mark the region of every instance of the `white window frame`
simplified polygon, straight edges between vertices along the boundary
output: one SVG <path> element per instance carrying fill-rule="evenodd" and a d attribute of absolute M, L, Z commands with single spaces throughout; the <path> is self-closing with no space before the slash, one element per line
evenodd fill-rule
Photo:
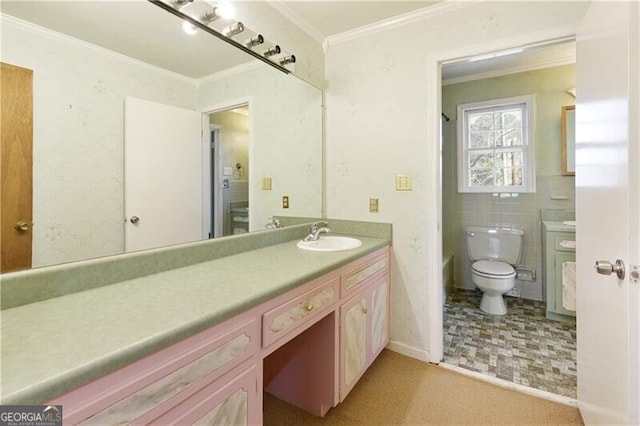
<path fill-rule="evenodd" d="M 529 193 L 536 192 L 535 157 L 535 149 L 534 145 L 535 137 L 535 94 L 516 97 L 506 98 L 458 105 L 457 110 L 458 179 L 458 192 L 463 193 Z M 524 104 L 525 112 L 523 116 L 523 143 L 522 147 L 523 159 L 522 186 L 469 186 L 469 152 L 474 150 L 469 148 L 467 117 L 468 113 L 478 112 L 476 110 L 499 108 Z"/>

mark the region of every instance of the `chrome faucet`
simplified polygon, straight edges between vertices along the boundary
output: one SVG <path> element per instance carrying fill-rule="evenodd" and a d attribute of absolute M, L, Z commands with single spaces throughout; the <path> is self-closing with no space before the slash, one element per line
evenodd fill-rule
<path fill-rule="evenodd" d="M 306 237 L 302 238 L 304 242 L 314 241 L 318 241 L 320 233 L 328 233 L 332 231 L 328 227 L 328 222 L 324 221 L 314 223 L 310 226 L 309 233 Z M 319 227 L 320 224 L 325 226 Z"/>
<path fill-rule="evenodd" d="M 269 219 L 271 219 L 271 222 L 265 225 L 265 228 L 268 229 L 273 229 L 280 228 L 284 227 L 279 219 L 273 217 Z"/>

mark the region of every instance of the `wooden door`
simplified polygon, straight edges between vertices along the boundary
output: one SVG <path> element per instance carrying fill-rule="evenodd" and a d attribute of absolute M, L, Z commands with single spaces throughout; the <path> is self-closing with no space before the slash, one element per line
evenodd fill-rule
<path fill-rule="evenodd" d="M 0 273 L 30 268 L 32 260 L 32 204 L 33 188 L 32 173 L 33 153 L 32 149 L 33 139 L 33 71 L 1 62 L 0 106 L 1 128 L 0 170 L 1 174 L 0 205 Z"/>

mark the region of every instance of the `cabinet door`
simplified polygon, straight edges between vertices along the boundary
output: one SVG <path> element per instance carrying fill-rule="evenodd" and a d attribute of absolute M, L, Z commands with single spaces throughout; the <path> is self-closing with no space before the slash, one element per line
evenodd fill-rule
<path fill-rule="evenodd" d="M 568 261 L 575 262 L 575 253 L 570 253 L 564 254 L 556 254 L 554 261 L 555 265 L 554 270 L 555 294 L 555 312 L 566 315 L 573 316 L 577 315 L 575 311 L 566 309 L 563 305 L 563 288 L 562 273 L 563 263 Z"/>
<path fill-rule="evenodd" d="M 367 299 L 363 294 L 359 294 L 341 307 L 341 332 L 340 377 L 341 381 L 340 392 L 340 400 L 342 401 L 363 373 L 367 365 L 367 344 L 366 340 L 367 330 Z"/>
<path fill-rule="evenodd" d="M 199 391 L 165 414 L 150 421 L 148 418 L 138 420 L 133 424 L 183 424 L 206 425 L 226 425 L 243 426 L 259 424 L 261 419 L 259 411 L 257 384 L 258 378 L 258 373 L 256 365 L 252 365 L 241 372 L 235 371 L 213 382 Z"/>
<path fill-rule="evenodd" d="M 386 277 L 372 286 L 369 291 L 370 295 L 369 300 L 369 320 L 370 324 L 369 335 L 369 357 L 368 364 L 372 363 L 388 342 L 389 338 L 389 284 L 388 277 Z"/>

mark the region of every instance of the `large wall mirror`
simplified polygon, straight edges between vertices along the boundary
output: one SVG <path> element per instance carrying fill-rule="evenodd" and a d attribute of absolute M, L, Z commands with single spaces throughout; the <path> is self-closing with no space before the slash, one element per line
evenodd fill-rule
<path fill-rule="evenodd" d="M 31 267 L 38 267 L 123 253 L 123 252 L 269 228 L 273 216 L 322 217 L 322 91 L 306 82 L 278 70 L 202 31 L 187 35 L 180 19 L 148 1 L 20 1 L 2 1 L 2 62 L 33 71 L 33 196 L 31 240 Z M 149 241 L 128 241 L 152 222 L 159 229 L 170 229 L 174 239 L 154 241 L 154 230 Z M 186 142 L 186 133 L 174 121 L 185 113 L 199 126 L 195 145 Z M 177 189 L 183 198 L 173 198 L 171 191 L 190 179 L 187 189 Z M 134 135 L 143 140 L 145 144 L 131 146 Z M 163 138 L 176 145 L 165 150 Z M 283 209 L 283 197 L 288 196 L 289 206 Z"/>
<path fill-rule="evenodd" d="M 561 123 L 561 155 L 562 175 L 567 176 L 575 176 L 575 106 L 562 106 Z"/>

